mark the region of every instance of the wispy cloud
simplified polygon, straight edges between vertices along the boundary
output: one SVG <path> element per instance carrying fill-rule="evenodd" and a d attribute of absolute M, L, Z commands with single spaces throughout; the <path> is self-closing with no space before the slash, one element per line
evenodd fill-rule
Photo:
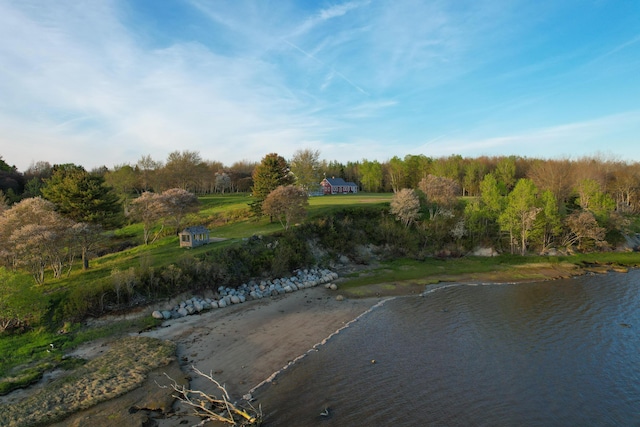
<path fill-rule="evenodd" d="M 631 155 L 626 144 L 615 146 L 602 144 L 603 138 L 616 134 L 621 130 L 626 133 L 630 128 L 640 132 L 640 109 L 628 112 L 601 117 L 590 120 L 568 123 L 560 125 L 534 129 L 524 132 L 507 135 L 474 138 L 468 136 L 464 138 L 449 138 L 443 134 L 429 141 L 419 148 L 436 156 L 457 153 L 466 153 L 471 156 L 509 152 L 514 154 L 531 157 L 547 157 L 546 153 L 553 153 L 557 155 L 560 147 L 565 156 L 574 156 L 576 152 L 583 156 L 587 152 L 595 153 L 605 147 L 609 151 L 615 152 L 620 149 L 619 155 Z M 640 146 L 633 155 L 637 157 L 640 152 Z M 630 134 L 627 138 L 633 138 Z"/>
<path fill-rule="evenodd" d="M 327 21 L 346 15 L 349 12 L 355 9 L 366 6 L 371 2 L 367 1 L 352 1 L 344 3 L 333 5 L 327 8 L 319 10 L 318 12 L 304 20 L 300 25 L 295 28 L 289 36 L 292 37 L 297 37 L 310 31 L 319 25 L 323 24 Z"/>
<path fill-rule="evenodd" d="M 337 1 L 328 6 L 310 2 L 285 1 L 268 3 L 257 1 L 211 2 L 196 0 L 179 1 L 185 27 L 169 24 L 164 2 L 145 10 L 146 3 L 97 0 L 91 2 L 31 0 L 16 2 L 0 1 L 0 141 L 2 157 L 24 169 L 30 161 L 77 162 L 89 167 L 133 162 L 146 153 L 162 160 L 171 150 L 199 150 L 204 158 L 230 163 L 247 158 L 258 160 L 267 152 L 291 153 L 307 143 L 320 148 L 328 157 L 381 159 L 417 151 L 429 155 L 457 153 L 465 155 L 506 152 L 528 155 L 602 147 L 625 143 L 640 132 L 640 121 L 633 102 L 640 94 L 637 76 L 638 31 L 619 24 L 619 31 L 583 42 L 588 33 L 575 34 L 570 44 L 565 28 L 559 44 L 553 30 L 572 16 L 565 15 L 569 7 L 540 6 L 523 0 L 508 3 L 485 0 L 466 2 L 404 0 Z"/>

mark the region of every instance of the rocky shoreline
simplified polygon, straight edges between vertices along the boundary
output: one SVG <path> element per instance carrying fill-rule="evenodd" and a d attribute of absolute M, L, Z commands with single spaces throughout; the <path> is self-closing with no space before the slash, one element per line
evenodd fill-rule
<path fill-rule="evenodd" d="M 314 269 L 296 270 L 292 276 L 267 280 L 263 280 L 258 283 L 252 280 L 235 288 L 220 286 L 217 290 L 217 297 L 207 298 L 196 296 L 182 301 L 171 308 L 163 310 L 153 310 L 152 315 L 155 319 L 163 320 L 176 319 L 190 315 L 197 314 L 207 310 L 225 307 L 253 300 L 279 296 L 303 289 L 311 288 L 325 283 L 333 290 L 337 289 L 337 285 L 328 283 L 339 278 L 337 273 L 327 269 Z"/>

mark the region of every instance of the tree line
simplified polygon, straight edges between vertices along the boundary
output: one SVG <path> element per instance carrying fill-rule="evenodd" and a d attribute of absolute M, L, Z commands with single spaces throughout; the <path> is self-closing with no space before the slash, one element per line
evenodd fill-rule
<path fill-rule="evenodd" d="M 324 177 L 340 177 L 356 183 L 363 192 L 396 192 L 403 188 L 417 188 L 419 182 L 430 174 L 455 180 L 459 187 L 459 196 L 479 197 L 481 180 L 490 172 L 509 190 L 513 189 L 517 180 L 523 178 L 531 179 L 539 190 L 551 190 L 559 201 L 568 202 L 575 196 L 578 183 L 586 179 L 594 180 L 603 192 L 609 194 L 615 201 L 618 209 L 625 209 L 637 212 L 640 208 L 640 163 L 596 156 L 573 159 L 542 159 L 508 156 L 466 158 L 458 155 L 436 158 L 420 155 L 408 155 L 402 158 L 396 156 L 384 162 L 364 159 L 356 162 L 322 161 L 318 150 L 304 149 L 298 151 L 286 162 L 297 183 L 307 190 L 313 190 Z M 186 150 L 171 152 L 165 161 L 155 160 L 149 155 L 142 156 L 135 164 L 114 165 L 111 169 L 105 166 L 89 171 L 94 175 L 103 177 L 106 184 L 112 188 L 124 204 L 146 191 L 160 193 L 171 188 L 181 188 L 197 195 L 232 192 L 250 192 L 255 187 L 254 172 L 261 162 L 241 161 L 228 166 L 216 161 L 203 160 L 198 152 Z M 23 172 L 5 162 L 0 155 L 0 189 L 6 198 L 5 203 L 14 203 L 24 198 L 39 196 L 45 180 L 51 177 L 55 166 L 45 161 L 36 162 Z"/>
<path fill-rule="evenodd" d="M 524 254 L 531 248 L 541 252 L 553 247 L 574 247 L 580 250 L 606 247 L 607 240 L 631 232 L 640 206 L 640 164 L 594 157 L 574 160 L 546 160 L 515 157 L 484 157 L 469 159 L 453 156 L 434 159 L 421 155 L 409 155 L 402 159 L 395 157 L 384 163 L 366 160 L 345 164 L 321 161 L 319 151 L 299 149 L 289 161 L 275 153 L 268 154 L 257 164 L 242 162 L 227 168 L 218 163 L 203 161 L 197 151 L 172 152 L 165 163 L 155 161 L 149 156 L 143 156 L 134 166 L 125 165 L 88 171 L 75 164 L 49 165 L 45 162 L 35 163 L 23 175 L 0 158 L 2 192 L 0 199 L 0 255 L 6 266 L 28 268 L 38 283 L 44 282 L 44 270 L 49 267 L 56 278 L 80 256 L 84 269 L 88 268 L 88 256 L 98 245 L 104 230 L 114 229 L 129 221 L 142 223 L 144 228 L 143 243 L 147 244 L 164 232 L 154 227 L 160 222 L 178 233 L 186 215 L 198 209 L 197 193 L 247 191 L 252 193 L 251 210 L 255 216 L 267 215 L 273 220 L 279 220 L 285 229 L 304 217 L 308 195 L 317 193 L 322 177 L 330 175 L 356 181 L 363 191 L 394 191 L 392 213 L 407 227 L 419 225 L 428 233 L 428 248 L 446 247 L 470 248 L 479 245 L 488 245 Z"/>

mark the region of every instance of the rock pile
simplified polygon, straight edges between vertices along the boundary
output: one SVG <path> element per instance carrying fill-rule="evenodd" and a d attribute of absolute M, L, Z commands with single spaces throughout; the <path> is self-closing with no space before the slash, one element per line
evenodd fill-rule
<path fill-rule="evenodd" d="M 153 311 L 152 316 L 157 319 L 164 319 L 179 318 L 215 308 L 223 308 L 230 305 L 239 304 L 251 300 L 280 295 L 315 286 L 328 283 L 338 278 L 338 274 L 327 269 L 313 269 L 298 270 L 290 277 L 265 280 L 259 282 L 253 281 L 241 284 L 238 288 L 233 288 L 221 286 L 217 289 L 217 298 L 205 298 L 195 297 L 181 302 L 170 309 Z"/>

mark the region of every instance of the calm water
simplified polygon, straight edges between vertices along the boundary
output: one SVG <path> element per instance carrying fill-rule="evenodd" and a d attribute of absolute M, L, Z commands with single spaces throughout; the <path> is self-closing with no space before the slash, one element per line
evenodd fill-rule
<path fill-rule="evenodd" d="M 622 426 L 640 426 L 640 271 L 530 284 L 457 286 L 436 290 L 421 297 L 397 298 L 377 307 L 332 338 L 316 352 L 312 352 L 277 377 L 275 383 L 264 385 L 255 394 L 265 410 L 267 426 Z M 327 406 L 329 417 L 319 415 Z"/>

